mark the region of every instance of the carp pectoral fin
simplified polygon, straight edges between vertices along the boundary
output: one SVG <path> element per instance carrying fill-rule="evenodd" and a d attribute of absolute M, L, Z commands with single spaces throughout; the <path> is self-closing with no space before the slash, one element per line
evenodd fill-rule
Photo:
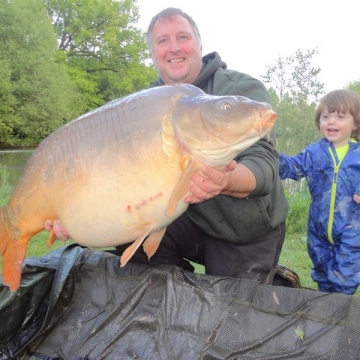
<path fill-rule="evenodd" d="M 169 204 L 166 211 L 166 215 L 169 217 L 173 216 L 176 210 L 176 208 L 180 200 L 186 195 L 189 190 L 189 186 L 190 180 L 193 174 L 199 167 L 198 163 L 192 159 L 190 159 L 184 171 L 174 189 L 170 199 Z"/>
<path fill-rule="evenodd" d="M 148 224 L 141 235 L 134 241 L 132 245 L 127 248 L 123 253 L 120 259 L 120 266 L 122 267 L 126 265 L 126 264 L 130 259 L 139 247 L 148 234 L 150 233 L 153 227 L 153 224 Z"/>
<path fill-rule="evenodd" d="M 3 269 L 2 271 L 3 285 L 9 286 L 11 292 L 15 292 L 20 286 L 21 278 L 22 265 L 25 258 L 28 242 L 30 238 L 23 239 L 16 241 L 12 239 L 2 237 L 1 241 L 5 241 L 5 248 L 2 255 L 3 261 Z"/>
<path fill-rule="evenodd" d="M 166 230 L 166 227 L 165 227 L 151 234 L 145 241 L 143 245 L 144 252 L 147 254 L 149 261 L 152 256 L 153 256 L 157 249 L 163 237 Z"/>

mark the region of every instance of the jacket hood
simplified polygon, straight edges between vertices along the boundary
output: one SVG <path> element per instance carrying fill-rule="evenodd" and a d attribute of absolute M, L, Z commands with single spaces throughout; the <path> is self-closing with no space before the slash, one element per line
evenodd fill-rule
<path fill-rule="evenodd" d="M 227 69 L 227 64 L 223 61 L 222 61 L 220 56 L 217 52 L 213 52 L 206 55 L 202 57 L 202 69 L 199 75 L 196 80 L 191 84 L 193 85 L 202 88 L 206 83 L 211 76 L 220 68 Z M 162 79 L 159 77 L 156 81 L 152 82 L 149 87 L 153 87 L 165 85 Z"/>

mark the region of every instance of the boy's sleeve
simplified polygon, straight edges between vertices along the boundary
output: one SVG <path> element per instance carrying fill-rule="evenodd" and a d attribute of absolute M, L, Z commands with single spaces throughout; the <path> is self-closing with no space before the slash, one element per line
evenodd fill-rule
<path fill-rule="evenodd" d="M 298 155 L 294 156 L 288 156 L 282 153 L 279 154 L 279 173 L 281 180 L 289 178 L 297 181 L 301 179 L 306 176 L 305 169 L 303 162 L 304 156 L 303 152 Z"/>

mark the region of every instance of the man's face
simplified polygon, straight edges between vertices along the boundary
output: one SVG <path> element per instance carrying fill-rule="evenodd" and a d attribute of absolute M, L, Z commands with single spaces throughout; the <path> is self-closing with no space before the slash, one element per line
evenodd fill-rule
<path fill-rule="evenodd" d="M 200 73 L 202 66 L 202 49 L 190 24 L 185 18 L 180 15 L 176 15 L 170 19 L 161 19 L 156 22 L 153 28 L 151 39 L 151 54 L 154 65 L 164 83 L 168 85 L 176 83 L 193 83 Z"/>

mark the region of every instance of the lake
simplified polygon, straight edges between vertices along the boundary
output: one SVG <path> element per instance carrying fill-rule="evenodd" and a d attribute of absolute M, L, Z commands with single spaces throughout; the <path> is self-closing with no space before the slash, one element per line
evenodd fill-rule
<path fill-rule="evenodd" d="M 33 151 L 33 149 L 20 149 L 16 150 L 0 150 L 0 186 L 4 184 L 4 182 L 8 182 L 9 185 L 14 185 L 18 182 L 24 171 L 24 168 L 27 162 Z"/>

